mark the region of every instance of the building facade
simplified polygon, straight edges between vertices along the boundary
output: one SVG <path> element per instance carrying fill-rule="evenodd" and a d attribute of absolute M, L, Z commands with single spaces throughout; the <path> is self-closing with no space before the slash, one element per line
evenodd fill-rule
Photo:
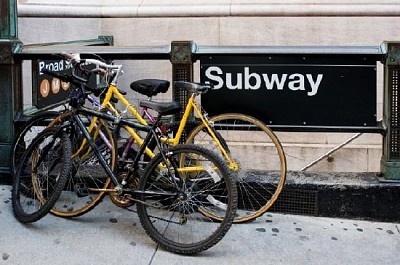
<path fill-rule="evenodd" d="M 395 0 L 322 0 L 318 1 L 308 0 L 210 0 L 192 1 L 176 0 L 172 1 L 150 0 L 131 1 L 127 0 L 116 1 L 106 0 L 101 1 L 89 0 L 18 0 L 18 37 L 24 44 L 35 43 L 58 42 L 95 38 L 100 35 L 113 35 L 115 46 L 146 46 L 169 45 L 172 41 L 191 40 L 200 45 L 245 46 L 378 46 L 384 41 L 399 41 L 400 24 L 400 4 Z M 382 153 L 382 136 L 378 134 L 363 134 L 308 169 L 314 171 L 379 172 Z M 353 137 L 355 133 L 276 132 L 284 145 L 289 170 L 301 170 L 307 165 Z M 168 61 L 141 60 L 137 61 L 124 61 L 125 74 L 121 79 L 120 87 L 128 87 L 131 81 L 142 78 L 158 78 L 171 80 L 171 65 Z M 377 120 L 382 119 L 383 107 L 383 66 L 377 63 Z M 30 97 L 30 64 L 26 62 L 24 68 L 24 106 L 28 108 L 32 101 Z M 141 98 L 131 92 L 127 98 L 136 104 Z M 196 63 L 194 79 L 199 81 L 199 65 Z M 171 93 L 159 97 L 160 100 L 171 100 Z"/>

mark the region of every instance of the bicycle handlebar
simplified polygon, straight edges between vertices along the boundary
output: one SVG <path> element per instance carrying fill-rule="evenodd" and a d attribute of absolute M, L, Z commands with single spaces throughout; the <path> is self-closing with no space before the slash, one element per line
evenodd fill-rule
<path fill-rule="evenodd" d="M 122 65 L 107 64 L 105 62 L 95 59 L 82 59 L 80 58 L 80 54 L 72 54 L 65 52 L 60 52 L 61 56 L 65 58 L 65 59 L 73 64 L 81 64 L 83 63 L 94 64 L 101 67 L 105 68 L 109 70 L 117 69 L 121 69 L 122 67 Z"/>
<path fill-rule="evenodd" d="M 69 61 L 74 64 L 80 62 L 80 58 L 79 54 L 75 54 L 75 55 L 65 52 L 62 52 L 60 53 L 62 57 L 63 57 L 68 61 Z"/>
<path fill-rule="evenodd" d="M 119 76 L 123 74 L 122 67 L 122 65 L 108 64 L 100 60 L 94 59 L 82 59 L 80 58 L 80 54 L 72 54 L 65 52 L 60 52 L 61 56 L 72 64 L 76 67 L 76 65 L 82 65 L 83 63 L 96 65 L 97 69 L 102 69 L 102 68 L 107 69 L 102 73 L 107 74 L 105 73 L 110 72 L 113 77 L 111 83 L 111 84 L 116 85 Z"/>
<path fill-rule="evenodd" d="M 107 64 L 99 60 L 95 59 L 81 59 L 81 63 L 85 63 L 94 64 L 99 66 L 110 70 L 122 68 L 122 65 L 117 65 Z"/>
<path fill-rule="evenodd" d="M 106 87 L 99 87 L 93 88 L 87 85 L 88 81 L 89 80 L 77 75 L 76 72 L 81 71 L 84 73 L 92 73 L 102 75 L 107 75 L 108 72 L 111 72 L 111 76 L 113 76 L 113 79 L 111 83 L 116 84 L 119 75 L 123 74 L 122 69 L 122 65 L 118 65 L 108 64 L 100 60 L 94 59 L 81 59 L 79 54 L 73 54 L 65 52 L 61 52 L 58 56 L 66 60 L 73 65 L 72 74 L 66 74 L 62 75 L 56 72 L 49 71 L 48 69 L 42 69 L 41 72 L 49 75 L 59 79 L 62 81 L 71 83 L 78 87 L 84 86 L 86 90 L 88 90 L 96 96 L 100 95 Z M 92 70 L 85 69 L 82 64 L 94 64 L 98 67 Z M 127 93 L 122 90 L 118 89 L 122 95 Z M 119 100 L 112 98 L 113 103 Z"/>

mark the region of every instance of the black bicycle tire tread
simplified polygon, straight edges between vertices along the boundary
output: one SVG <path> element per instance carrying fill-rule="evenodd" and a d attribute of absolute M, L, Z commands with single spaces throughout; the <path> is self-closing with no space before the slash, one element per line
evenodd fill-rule
<path fill-rule="evenodd" d="M 183 145 L 178 145 L 171 148 L 168 150 L 173 150 L 183 148 L 195 150 L 200 150 L 199 152 L 207 153 L 207 156 L 211 157 L 215 160 L 213 162 L 223 171 L 226 178 L 227 185 L 230 187 L 230 198 L 232 202 L 228 217 L 225 217 L 220 226 L 214 233 L 210 239 L 203 240 L 200 246 L 191 246 L 185 247 L 172 243 L 160 236 L 158 232 L 152 232 L 151 222 L 148 218 L 144 216 L 146 212 L 143 205 L 139 203 L 137 209 L 140 221 L 142 226 L 146 232 L 146 234 L 150 237 L 163 248 L 168 251 L 173 252 L 178 254 L 191 255 L 207 250 L 219 242 L 227 233 L 233 223 L 235 213 L 237 206 L 237 200 L 238 196 L 234 181 L 224 160 L 213 152 L 212 151 L 199 146 L 188 144 Z M 155 166 L 152 164 L 157 164 L 159 159 L 161 159 L 161 154 L 157 154 L 151 161 L 145 170 L 144 175 L 149 174 L 150 169 Z M 139 183 L 139 190 L 141 190 L 145 183 L 142 179 L 146 179 L 144 176 Z"/>
<path fill-rule="evenodd" d="M 62 170 L 51 195 L 42 207 L 37 211 L 33 213 L 29 214 L 24 213 L 24 212 L 17 201 L 17 197 L 15 183 L 20 183 L 19 179 L 21 167 L 19 167 L 17 173 L 15 177 L 16 179 L 12 191 L 12 204 L 15 217 L 22 223 L 30 223 L 38 221 L 46 215 L 54 205 L 58 199 L 69 177 L 70 171 L 72 165 L 70 159 L 68 159 L 71 155 L 72 150 L 71 143 L 68 136 L 65 132 L 61 132 L 62 141 L 63 149 L 63 165 Z M 23 155 L 22 159 L 27 159 L 31 152 L 34 147 L 41 138 L 49 133 L 53 134 L 57 133 L 57 128 L 48 128 L 43 131 L 36 137 L 34 139 L 32 143 Z"/>

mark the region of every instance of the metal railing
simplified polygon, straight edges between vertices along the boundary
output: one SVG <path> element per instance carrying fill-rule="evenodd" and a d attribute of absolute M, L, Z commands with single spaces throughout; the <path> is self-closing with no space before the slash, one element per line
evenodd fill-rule
<path fill-rule="evenodd" d="M 398 106 L 396 104 L 399 94 L 393 94 L 397 87 L 395 82 L 387 73 L 395 73 L 399 68 L 400 62 L 393 60 L 400 49 L 398 43 L 385 43 L 381 46 L 355 47 L 240 47 L 218 46 L 200 46 L 191 41 L 175 41 L 168 45 L 152 47 L 132 47 L 98 46 L 112 44 L 112 36 L 101 36 L 97 39 L 64 43 L 56 43 L 32 45 L 27 45 L 17 42 L 12 51 L 13 57 L 16 61 L 52 58 L 53 54 L 68 48 L 68 52 L 95 53 L 106 59 L 137 60 L 170 60 L 172 69 L 172 81 L 193 81 L 194 77 L 193 65 L 197 61 L 207 56 L 222 55 L 226 56 L 247 55 L 265 56 L 278 54 L 288 56 L 310 55 L 335 56 L 366 54 L 385 64 L 384 108 L 385 112 L 383 121 L 376 121 L 376 126 L 309 126 L 284 124 L 284 125 L 268 125 L 275 130 L 284 131 L 341 132 L 357 132 L 354 136 L 344 142 L 301 169 L 307 169 L 357 138 L 364 132 L 383 134 L 384 140 L 384 151 L 382 172 L 387 174 L 387 178 L 394 179 L 399 178 L 400 166 L 400 158 L 391 156 L 388 150 L 396 150 L 400 145 L 392 135 L 397 135 L 397 131 L 391 131 L 394 126 L 393 117 L 397 117 Z M 179 91 L 174 88 L 172 94 L 173 99 L 185 104 L 188 96 L 184 91 Z M 22 90 L 21 86 L 12 88 Z M 397 47 L 397 50 L 389 47 Z"/>

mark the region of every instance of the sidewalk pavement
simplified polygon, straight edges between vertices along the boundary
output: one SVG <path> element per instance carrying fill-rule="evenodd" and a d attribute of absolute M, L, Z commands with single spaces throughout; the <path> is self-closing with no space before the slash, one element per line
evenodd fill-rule
<path fill-rule="evenodd" d="M 187 256 L 177 255 L 157 248 L 156 244 L 148 237 L 142 228 L 136 214 L 116 207 L 107 199 L 91 212 L 77 219 L 64 219 L 48 215 L 34 224 L 24 225 L 16 221 L 12 213 L 10 186 L 0 184 L 0 264 L 55 264 L 122 264 L 149 264 L 153 265 L 176 264 L 232 264 L 321 264 L 325 265 L 336 264 L 372 264 L 376 265 L 389 264 L 400 264 L 400 224 L 368 221 L 268 213 L 250 223 L 233 225 L 225 237 L 216 245 L 210 249 L 195 256 Z"/>

